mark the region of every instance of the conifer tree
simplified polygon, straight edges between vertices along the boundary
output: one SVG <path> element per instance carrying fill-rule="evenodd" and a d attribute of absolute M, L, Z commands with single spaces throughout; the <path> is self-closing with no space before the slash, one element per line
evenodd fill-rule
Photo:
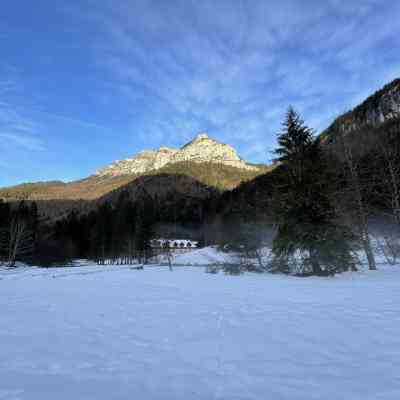
<path fill-rule="evenodd" d="M 97 214 L 97 218 L 96 223 L 94 229 L 94 240 L 96 251 L 97 259 L 99 264 L 104 264 L 110 259 L 112 244 L 113 228 L 112 209 L 111 205 L 107 202 L 106 202 L 100 206 Z"/>
<path fill-rule="evenodd" d="M 278 147 L 275 152 L 279 165 L 277 173 L 277 182 L 273 199 L 273 209 L 275 218 L 278 225 L 278 232 L 273 244 L 274 259 L 270 268 L 289 273 L 327 275 L 347 269 L 352 265 L 350 243 L 351 235 L 349 231 L 337 224 L 335 212 L 330 196 L 330 186 L 333 178 L 329 175 L 326 163 L 318 140 L 314 139 L 312 130 L 308 128 L 293 109 L 289 108 L 282 130 L 278 137 Z"/>
<path fill-rule="evenodd" d="M 29 215 L 30 213 L 30 223 L 32 231 L 34 242 L 36 242 L 38 232 L 39 220 L 38 209 L 37 204 L 36 202 L 32 202 L 30 206 Z"/>
<path fill-rule="evenodd" d="M 137 256 L 139 263 L 147 263 L 148 259 L 151 255 L 151 250 L 150 241 L 153 235 L 153 226 L 154 222 L 153 217 L 153 210 L 151 198 L 142 198 L 136 206 L 135 231 L 135 247 Z"/>
<path fill-rule="evenodd" d="M 11 216 L 9 204 L 0 199 L 0 263 L 6 259 L 8 253 L 9 233 L 9 225 Z"/>

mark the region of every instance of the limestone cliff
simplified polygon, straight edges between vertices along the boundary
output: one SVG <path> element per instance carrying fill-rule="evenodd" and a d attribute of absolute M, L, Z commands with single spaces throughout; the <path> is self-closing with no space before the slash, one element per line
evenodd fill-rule
<path fill-rule="evenodd" d="M 400 118 L 400 79 L 396 79 L 369 97 L 362 103 L 350 111 L 337 118 L 323 134 L 328 139 L 333 139 L 334 135 L 342 134 L 346 135 L 353 132 L 361 131 L 366 128 L 376 128 L 392 120 Z"/>
<path fill-rule="evenodd" d="M 100 176 L 114 176 L 132 174 L 140 175 L 150 171 L 158 170 L 169 164 L 179 163 L 188 161 L 202 163 L 216 163 L 246 170 L 252 170 L 256 171 L 258 167 L 249 164 L 240 158 L 235 150 L 229 145 L 220 143 L 206 135 L 208 134 L 203 133 L 198 135 L 191 141 L 179 149 L 175 149 L 167 147 L 161 147 L 157 150 L 146 150 L 138 153 L 135 157 L 120 161 L 116 161 L 110 165 L 99 170 L 96 174 Z"/>

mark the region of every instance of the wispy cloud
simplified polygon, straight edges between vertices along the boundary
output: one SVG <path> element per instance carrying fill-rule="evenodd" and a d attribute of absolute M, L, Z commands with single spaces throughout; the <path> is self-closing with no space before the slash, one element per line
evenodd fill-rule
<path fill-rule="evenodd" d="M 11 103 L 8 99 L 12 97 L 14 93 L 18 91 L 18 82 L 13 76 L 12 78 L 8 78 L 0 82 L 0 149 L 4 157 L 4 152 L 11 153 L 15 147 L 34 152 L 45 150 L 45 144 L 38 134 L 38 126 L 34 121 L 19 111 L 19 106 Z"/>
<path fill-rule="evenodd" d="M 319 130 L 327 126 L 335 115 L 353 105 L 351 100 L 363 87 L 375 88 L 384 83 L 387 75 L 393 76 L 393 61 L 400 61 L 394 52 L 393 60 L 379 48 L 400 35 L 400 26 L 397 18 L 400 14 L 400 6 L 393 2 L 383 8 L 374 0 L 344 2 L 339 0 L 302 2 L 286 0 L 275 3 L 222 0 L 218 2 L 166 2 L 155 8 L 150 2 L 130 1 L 116 4 L 106 1 L 91 16 L 103 31 L 105 40 L 96 46 L 98 64 L 107 68 L 116 87 L 125 88 L 120 94 L 136 92 L 135 105 L 140 92 L 143 102 L 152 104 L 145 118 L 148 130 L 155 132 L 160 140 L 168 140 L 172 131 L 187 138 L 194 134 L 183 130 L 189 128 L 208 127 L 223 139 L 235 138 L 242 143 L 243 153 L 250 153 L 255 141 L 267 138 L 271 144 L 274 139 L 269 132 L 280 124 L 267 114 L 270 109 L 280 109 L 282 114 L 288 105 L 292 104 L 303 112 L 306 118 L 314 122 Z"/>
<path fill-rule="evenodd" d="M 14 80 L 10 79 L 3 79 L 5 80 L 0 80 L 0 95 L 4 95 L 8 92 L 16 88 L 16 83 Z"/>
<path fill-rule="evenodd" d="M 0 150 L 2 159 L 8 166 L 0 172 L 0 179 L 9 182 L 20 177 L 37 180 L 38 170 L 44 177 L 83 176 L 112 159 L 128 156 L 141 149 L 163 145 L 180 146 L 200 131 L 206 131 L 217 139 L 235 146 L 242 157 L 258 162 L 270 160 L 269 150 L 275 146 L 275 139 L 287 107 L 292 104 L 315 130 L 322 131 L 339 114 L 351 108 L 388 81 L 400 76 L 400 54 L 398 50 L 400 3 L 375 0 L 282 0 L 275 2 L 260 0 L 176 0 L 162 1 L 134 0 L 78 0 L 74 2 L 55 2 L 43 0 L 43 8 L 31 6 L 28 23 L 21 20 L 20 10 L 10 2 L 5 6 L 8 17 L 7 25 L 0 23 L 1 58 L 0 63 Z M 14 169 L 13 164 L 23 165 L 22 169 Z"/>
<path fill-rule="evenodd" d="M 41 151 L 45 150 L 45 146 L 42 140 L 36 137 L 31 136 L 21 133 L 0 133 L 0 140 L 8 141 L 27 150 L 34 151 Z M 5 144 L 6 146 L 10 143 L 2 143 Z"/>
<path fill-rule="evenodd" d="M 84 120 L 77 118 L 72 117 L 58 114 L 51 112 L 44 111 L 35 109 L 35 113 L 45 115 L 51 118 L 57 119 L 63 121 L 65 121 L 69 123 L 79 125 L 84 127 L 100 129 L 106 129 L 102 125 L 89 121 Z"/>

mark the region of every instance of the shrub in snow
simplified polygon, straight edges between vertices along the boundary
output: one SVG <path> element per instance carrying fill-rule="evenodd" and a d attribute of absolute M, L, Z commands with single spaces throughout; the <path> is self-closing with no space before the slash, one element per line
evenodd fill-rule
<path fill-rule="evenodd" d="M 215 265 L 208 265 L 205 270 L 206 273 L 215 274 L 217 274 L 219 271 L 219 267 Z"/>
<path fill-rule="evenodd" d="M 222 267 L 225 274 L 232 275 L 239 275 L 245 272 L 245 270 L 242 265 L 238 264 L 227 264 Z"/>

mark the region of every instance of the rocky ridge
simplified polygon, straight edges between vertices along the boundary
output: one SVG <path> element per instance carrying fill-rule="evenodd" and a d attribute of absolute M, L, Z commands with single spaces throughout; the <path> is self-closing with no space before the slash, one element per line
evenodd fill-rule
<path fill-rule="evenodd" d="M 337 118 L 323 134 L 326 137 L 342 134 L 346 135 L 358 131 L 363 128 L 367 127 L 372 128 L 376 128 L 387 122 L 400 117 L 400 79 L 395 79 L 368 98 L 362 103 L 350 111 Z"/>
<path fill-rule="evenodd" d="M 137 174 L 138 175 L 160 169 L 169 164 L 174 164 L 183 162 L 210 163 L 217 163 L 241 169 L 257 171 L 258 167 L 249 164 L 240 158 L 235 150 L 229 145 L 220 143 L 209 137 L 206 133 L 201 133 L 194 139 L 179 149 L 165 147 L 161 147 L 157 150 L 146 150 L 138 153 L 135 157 L 120 161 L 116 161 L 110 165 L 101 169 L 96 172 L 96 176 L 113 176 Z"/>

